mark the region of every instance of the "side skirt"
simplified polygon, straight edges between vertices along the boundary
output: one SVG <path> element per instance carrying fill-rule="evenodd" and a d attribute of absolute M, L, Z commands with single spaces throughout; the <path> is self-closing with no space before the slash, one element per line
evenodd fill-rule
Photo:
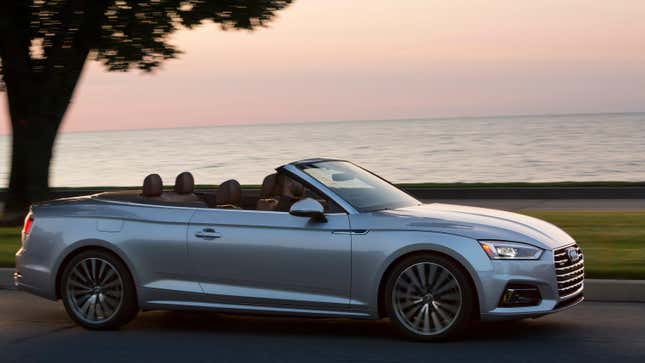
<path fill-rule="evenodd" d="M 285 316 L 290 315 L 297 316 L 355 318 L 369 319 L 373 318 L 368 312 L 329 310 L 311 309 L 276 307 L 249 305 L 230 304 L 203 302 L 180 301 L 166 300 L 154 300 L 146 302 L 142 309 L 147 310 L 161 309 L 166 310 L 208 310 L 235 313 L 265 314 L 272 315 L 281 315 Z"/>

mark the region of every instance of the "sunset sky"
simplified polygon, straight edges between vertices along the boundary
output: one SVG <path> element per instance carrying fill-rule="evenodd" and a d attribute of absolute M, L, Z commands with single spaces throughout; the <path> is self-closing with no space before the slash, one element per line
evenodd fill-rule
<path fill-rule="evenodd" d="M 645 111 L 645 0 L 543 0 L 537 1 L 485 0 L 324 0 L 297 0 L 266 28 L 253 32 L 224 32 L 212 24 L 203 25 L 196 30 L 176 32 L 172 40 L 184 53 L 151 75 L 133 71 L 126 73 L 106 73 L 99 63 L 88 63 L 63 126 L 65 131 L 188 126 L 247 123 L 268 123 L 490 115 Z M 10 132 L 4 100 L 0 106 L 0 134 Z"/>

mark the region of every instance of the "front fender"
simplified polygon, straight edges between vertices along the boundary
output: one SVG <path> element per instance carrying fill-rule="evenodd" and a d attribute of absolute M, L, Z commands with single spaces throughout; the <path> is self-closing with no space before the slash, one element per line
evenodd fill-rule
<path fill-rule="evenodd" d="M 352 243 L 352 304 L 357 308 L 363 308 L 374 314 L 378 314 L 379 296 L 379 290 L 389 268 L 401 258 L 407 255 L 418 252 L 436 252 L 446 255 L 460 263 L 469 274 L 475 286 L 479 303 L 483 302 L 485 298 L 483 293 L 481 277 L 493 273 L 493 267 L 490 260 L 482 250 L 476 240 L 460 236 L 433 232 L 413 231 L 371 231 L 365 236 L 353 236 Z M 370 283 L 361 286 L 361 281 Z"/>

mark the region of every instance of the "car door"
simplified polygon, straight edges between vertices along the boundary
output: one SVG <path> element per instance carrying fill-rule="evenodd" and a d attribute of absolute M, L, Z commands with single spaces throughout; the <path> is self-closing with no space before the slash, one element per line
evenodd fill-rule
<path fill-rule="evenodd" d="M 226 209 L 198 209 L 191 219 L 188 230 L 189 259 L 193 265 L 193 269 L 208 299 L 214 302 L 228 304 L 240 304 L 271 307 L 317 307 L 338 308 L 348 306 L 350 297 L 351 249 L 351 236 L 343 232 L 349 229 L 348 215 L 344 213 L 328 213 L 326 222 L 313 221 L 309 218 L 293 216 L 286 212 Z"/>
<path fill-rule="evenodd" d="M 162 301 L 190 299 L 203 296 L 201 287 L 192 275 L 191 264 L 187 256 L 187 244 L 186 235 L 190 219 L 195 210 L 191 208 L 145 205 L 120 205 L 114 206 L 107 204 L 103 208 L 103 215 L 111 218 L 97 220 L 97 230 L 103 234 L 115 234 L 114 227 L 121 221 L 121 227 L 118 241 L 115 236 L 110 236 L 112 241 L 117 241 L 120 248 L 136 269 L 140 298 L 145 301 Z"/>

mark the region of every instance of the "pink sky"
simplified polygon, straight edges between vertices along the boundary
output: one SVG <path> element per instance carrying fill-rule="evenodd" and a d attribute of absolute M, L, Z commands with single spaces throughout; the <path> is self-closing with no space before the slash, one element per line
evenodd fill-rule
<path fill-rule="evenodd" d="M 185 53 L 150 76 L 138 72 L 108 73 L 96 62 L 88 63 L 63 126 L 65 131 L 186 126 L 249 123 L 412 118 L 450 116 L 645 111 L 645 2 L 641 0 L 543 0 L 537 1 L 485 0 L 352 0 L 297 0 L 267 28 L 252 32 L 223 32 L 211 24 L 174 34 L 173 41 Z M 10 132 L 4 101 L 0 106 L 0 134 Z"/>

